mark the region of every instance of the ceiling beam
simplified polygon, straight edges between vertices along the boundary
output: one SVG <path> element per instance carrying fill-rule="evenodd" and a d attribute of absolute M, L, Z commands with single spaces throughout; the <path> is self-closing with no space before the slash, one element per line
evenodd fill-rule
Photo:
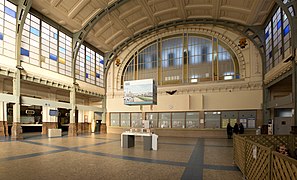
<path fill-rule="evenodd" d="M 133 31 L 127 28 L 127 25 L 123 22 L 124 21 L 118 18 L 120 16 L 114 12 L 112 12 L 108 15 L 109 17 L 109 21 L 112 21 L 111 25 L 110 29 L 111 28 L 112 31 L 113 25 L 117 24 L 115 25 L 120 26 L 120 31 L 123 31 L 126 36 L 131 36 L 133 35 Z"/>
<path fill-rule="evenodd" d="M 142 9 L 142 13 L 143 11 L 144 13 L 148 18 L 150 23 L 154 25 L 158 24 L 157 23 L 153 15 L 153 13 L 148 5 L 148 3 L 144 0 L 137 0 L 137 2 L 141 5 Z"/>
<path fill-rule="evenodd" d="M 183 17 L 180 19 L 186 19 L 187 18 L 187 14 L 185 8 L 184 9 L 185 5 L 185 2 L 184 1 L 176 0 L 175 1 L 175 3 L 178 8 L 178 14 L 181 16 L 179 17 Z"/>
<path fill-rule="evenodd" d="M 220 14 L 220 10 L 221 0 L 213 0 L 212 6 L 213 6 L 212 10 L 213 9 L 212 13 L 213 11 L 213 17 L 214 19 L 218 19 L 218 18 Z"/>
<path fill-rule="evenodd" d="M 90 2 L 90 0 L 80 0 L 82 1 L 78 1 L 78 3 L 74 5 L 74 6 L 70 11 L 68 14 L 68 17 L 72 19 Z"/>
<path fill-rule="evenodd" d="M 258 16 L 254 15 L 256 14 L 260 14 L 259 13 L 261 10 L 263 6 L 263 5 L 267 5 L 263 3 L 266 1 L 261 0 L 263 1 L 253 1 L 253 2 L 250 13 L 252 14 L 255 14 L 253 15 L 249 16 L 246 22 L 248 23 L 246 24 L 253 24 L 257 17 L 258 19 Z"/>

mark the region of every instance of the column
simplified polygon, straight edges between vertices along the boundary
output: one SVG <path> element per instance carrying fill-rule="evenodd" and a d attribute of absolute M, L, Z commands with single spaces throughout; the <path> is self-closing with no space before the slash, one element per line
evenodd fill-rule
<path fill-rule="evenodd" d="M 84 133 L 84 121 L 85 117 L 84 112 L 83 110 L 78 110 L 78 121 L 77 130 L 77 134 L 81 134 Z"/>
<path fill-rule="evenodd" d="M 58 112 L 56 108 L 51 108 L 50 106 L 44 105 L 46 106 L 42 106 L 42 133 L 40 134 L 48 134 L 48 129 L 54 129 L 58 128 L 58 118 L 57 116 L 58 114 L 54 112 Z M 52 113 L 49 112 L 52 111 Z"/>
<path fill-rule="evenodd" d="M 42 106 L 42 130 L 41 134 L 47 134 L 48 130 L 48 128 L 47 124 L 49 120 L 49 113 L 48 106 Z"/>
<path fill-rule="evenodd" d="M 15 76 L 13 79 L 13 94 L 16 98 L 15 103 L 13 106 L 13 124 L 11 130 L 11 138 L 15 140 L 22 139 L 23 139 L 22 132 L 21 124 L 20 119 L 20 73 L 21 73 L 20 69 L 16 69 Z"/>
<path fill-rule="evenodd" d="M 76 89 L 75 85 L 70 92 L 70 102 L 71 106 L 70 115 L 70 120 L 68 132 L 68 136 L 77 136 L 77 131 L 75 119 L 76 115 L 75 117 L 76 107 L 76 91 L 75 87 Z"/>
<path fill-rule="evenodd" d="M 264 124 L 266 125 L 268 124 L 268 120 L 274 117 L 272 116 L 270 116 L 271 109 L 268 109 L 268 103 L 270 100 L 270 92 L 267 86 L 263 86 L 263 117 L 262 117 L 263 119 L 262 124 L 259 124 L 257 123 L 259 126 Z M 258 122 L 258 119 L 257 120 Z"/>
<path fill-rule="evenodd" d="M 3 136 L 5 136 L 5 132 L 4 121 L 4 109 L 3 105 L 4 107 L 4 102 L 1 102 L 0 100 L 0 137 Z"/>
<path fill-rule="evenodd" d="M 91 131 L 91 126 L 93 121 L 94 123 L 95 119 L 95 115 L 94 111 L 89 111 L 88 116 L 88 120 L 89 121 L 85 122 L 85 132 L 86 132 L 90 133 Z M 98 128 L 100 128 L 99 126 Z"/>
<path fill-rule="evenodd" d="M 103 106 L 102 119 L 102 121 L 100 127 L 100 133 L 102 134 L 106 134 L 107 130 L 106 123 L 106 96 L 104 96 L 103 99 L 103 104 L 102 102 Z"/>
<path fill-rule="evenodd" d="M 3 121 L 5 133 L 6 136 L 9 136 L 8 129 L 8 113 L 7 106 L 7 102 L 4 102 L 3 107 L 4 117 Z"/>
<path fill-rule="evenodd" d="M 293 99 L 292 97 L 293 103 L 293 122 L 291 128 L 291 133 L 293 134 L 297 134 L 297 113 L 296 115 L 297 111 L 297 83 L 296 85 L 297 79 L 297 71 L 296 62 L 295 58 L 292 62 L 292 67 L 293 65 L 292 72 L 292 89 Z"/>
<path fill-rule="evenodd" d="M 297 66 L 296 64 L 297 60 L 296 55 L 297 57 L 297 36 L 295 33 L 297 30 L 297 17 L 296 13 L 297 3 L 296 1 L 291 1 L 291 4 L 292 6 L 295 10 L 294 16 L 292 16 L 292 21 L 290 22 L 292 37 L 292 47 L 293 51 L 292 51 L 294 59 L 293 57 L 292 62 L 292 85 L 293 103 L 294 103 L 293 106 L 294 113 L 293 114 L 293 119 L 294 123 L 292 125 L 291 129 L 291 133 L 296 135 L 297 133 L 297 114 L 296 116 L 297 110 L 297 83 L 296 85 L 297 79 Z M 287 16 L 290 18 L 288 15 L 289 13 L 286 9 L 285 14 L 286 12 Z M 290 3 L 288 3 L 287 6 L 288 7 Z"/>
<path fill-rule="evenodd" d="M 0 101 L 0 136 L 5 136 L 5 132 L 4 121 L 4 114 L 5 116 L 4 111 L 4 102 L 2 101 Z M 4 92 L 3 91 L 3 87 L 4 85 L 3 80 L 0 80 L 0 93 Z"/>
<path fill-rule="evenodd" d="M 17 13 L 16 36 L 15 40 L 16 44 L 15 48 L 16 56 L 16 66 L 15 73 L 13 79 L 13 94 L 16 98 L 15 103 L 13 106 L 13 124 L 11 130 L 11 139 L 15 140 L 22 139 L 23 139 L 20 118 L 20 97 L 21 99 L 20 92 L 21 72 L 22 69 L 23 71 L 23 67 L 21 65 L 20 50 L 21 46 L 21 42 L 23 27 L 25 23 L 26 17 L 32 4 L 32 0 L 29 0 L 25 2 L 25 0 L 19 0 L 21 1 L 17 1 L 18 8 Z"/>

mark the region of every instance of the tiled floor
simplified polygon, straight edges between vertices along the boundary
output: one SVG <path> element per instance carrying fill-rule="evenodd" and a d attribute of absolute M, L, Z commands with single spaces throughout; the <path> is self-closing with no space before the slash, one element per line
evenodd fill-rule
<path fill-rule="evenodd" d="M 40 180 L 44 179 L 48 180 L 61 180 L 68 179 L 72 180 L 99 179 L 105 179 L 109 180 L 116 179 L 173 179 L 218 180 L 242 180 L 242 174 L 233 163 L 232 140 L 226 139 L 183 138 L 159 137 L 157 151 L 144 151 L 141 137 L 136 138 L 135 148 L 120 148 L 120 135 L 108 134 L 91 134 L 75 137 L 64 136 L 59 138 L 49 138 L 36 133 L 30 134 L 24 134 L 24 140 L 20 141 L 11 141 L 7 138 L 0 138 L 0 180 Z"/>

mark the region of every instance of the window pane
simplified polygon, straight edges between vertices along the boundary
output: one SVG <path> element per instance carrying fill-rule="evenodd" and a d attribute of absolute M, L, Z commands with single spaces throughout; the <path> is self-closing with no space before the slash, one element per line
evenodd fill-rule
<path fill-rule="evenodd" d="M 130 113 L 122 113 L 120 114 L 121 116 L 121 127 L 130 127 Z"/>
<path fill-rule="evenodd" d="M 199 128 L 199 112 L 186 112 L 186 128 Z"/>
<path fill-rule="evenodd" d="M 238 72 L 238 65 L 234 63 L 233 57 L 235 57 L 235 55 L 230 55 L 231 49 L 228 48 L 228 51 L 223 45 L 219 44 L 218 47 L 218 57 L 219 75 L 219 80 L 226 80 L 237 79 L 239 76 L 239 74 L 235 74 L 235 72 Z M 236 66 L 237 71 L 234 69 Z"/>
<path fill-rule="evenodd" d="M 239 111 L 239 121 L 243 123 L 244 128 L 255 128 L 256 115 L 256 111 Z"/>
<path fill-rule="evenodd" d="M 103 56 L 99 55 L 101 54 L 96 53 L 96 60 L 95 64 L 96 62 L 95 73 L 95 77 L 96 85 L 103 87 L 103 83 L 104 71 L 104 67 L 103 69 L 104 63 Z"/>
<path fill-rule="evenodd" d="M 157 124 L 158 120 L 158 113 L 146 113 L 146 120 L 149 120 L 150 122 L 151 128 L 157 128 L 158 126 L 157 127 L 158 123 Z"/>
<path fill-rule="evenodd" d="M 194 83 L 202 81 L 211 81 L 212 79 L 212 49 L 212 43 L 210 39 L 202 38 L 204 37 L 189 36 L 188 41 L 188 54 L 189 74 L 189 82 L 190 82 Z"/>
<path fill-rule="evenodd" d="M 205 128 L 220 128 L 220 112 L 205 112 Z"/>
<path fill-rule="evenodd" d="M 162 43 L 162 51 L 161 56 L 162 60 L 162 84 L 179 84 L 182 80 L 182 72 L 183 52 L 183 41 L 182 37 L 175 37 L 177 38 L 172 38 L 163 40 Z"/>
<path fill-rule="evenodd" d="M 77 80 L 78 79 L 84 81 L 86 76 L 85 71 L 85 46 L 83 45 L 81 45 L 80 49 L 77 56 L 76 63 L 76 72 L 75 72 Z"/>
<path fill-rule="evenodd" d="M 131 119 L 132 123 L 131 127 L 138 128 L 142 128 L 142 113 L 131 113 Z"/>
<path fill-rule="evenodd" d="M 119 113 L 112 113 L 111 112 L 110 117 L 111 126 L 119 126 L 119 120 L 120 118 Z"/>
<path fill-rule="evenodd" d="M 62 74 L 68 75 L 72 73 L 72 56 L 71 52 L 69 56 L 69 53 L 68 55 L 66 49 L 71 49 L 72 47 L 72 39 L 68 36 L 65 34 L 61 32 L 59 32 L 59 61 L 59 73 Z M 71 40 L 70 41 L 70 42 L 67 41 Z"/>
<path fill-rule="evenodd" d="M 171 120 L 170 113 L 159 113 L 159 126 L 157 127 L 164 128 L 171 128 Z"/>
<path fill-rule="evenodd" d="M 172 113 L 172 128 L 185 128 L 185 113 L 183 112 L 180 112 L 176 113 Z"/>
<path fill-rule="evenodd" d="M 157 83 L 157 59 L 157 43 L 156 43 L 147 47 L 138 53 L 138 79 L 154 79 Z"/>
<path fill-rule="evenodd" d="M 123 77 L 124 75 L 123 80 L 126 81 L 135 80 L 134 77 L 135 70 L 134 66 L 135 68 L 135 63 L 134 65 L 135 61 L 134 58 L 132 58 L 126 67 L 126 70 L 124 72 Z"/>
<path fill-rule="evenodd" d="M 17 7 L 12 3 L 6 0 L 5 0 L 1 2 L 0 7 L 0 54 L 11 58 L 15 58 L 15 49 L 16 29 L 16 15 Z M 29 59 L 28 57 L 25 58 Z M 29 50 L 28 47 L 27 50 Z"/>

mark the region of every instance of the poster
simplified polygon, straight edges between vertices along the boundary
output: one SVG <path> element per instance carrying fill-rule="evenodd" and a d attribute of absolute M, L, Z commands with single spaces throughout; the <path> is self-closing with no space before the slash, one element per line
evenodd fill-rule
<path fill-rule="evenodd" d="M 124 84 L 124 104 L 127 105 L 156 105 L 157 103 L 157 88 L 153 79 L 143 79 L 145 80 L 125 81 Z"/>

